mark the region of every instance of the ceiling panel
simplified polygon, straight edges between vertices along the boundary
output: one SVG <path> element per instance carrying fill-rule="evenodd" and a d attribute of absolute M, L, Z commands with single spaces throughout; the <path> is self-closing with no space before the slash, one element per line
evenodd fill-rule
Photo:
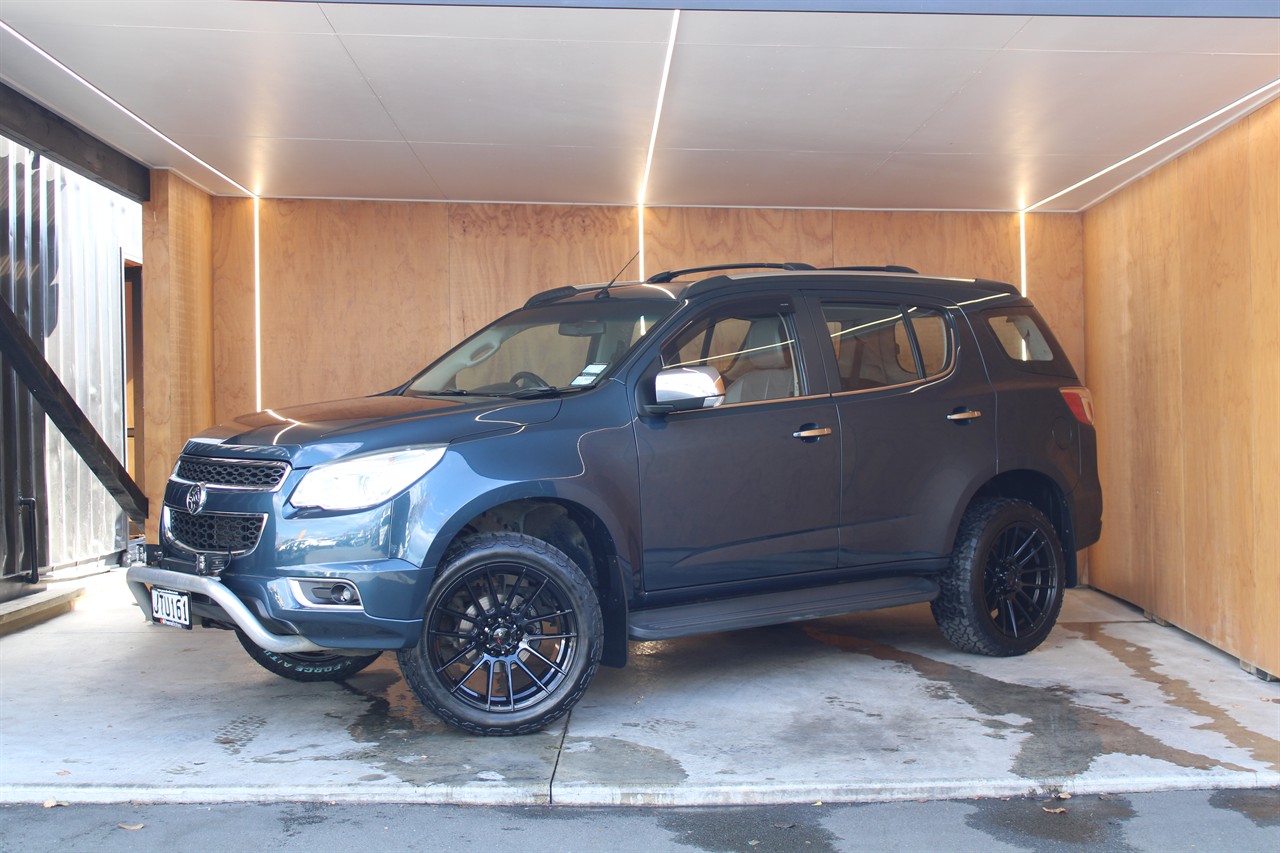
<path fill-rule="evenodd" d="M 413 143 L 412 148 L 441 186 L 445 197 L 457 201 L 488 201 L 596 204 L 618 204 L 619 199 L 636 199 L 639 191 L 637 176 L 642 173 L 646 152 L 644 148 L 610 150 L 564 147 L 464 145 Z"/>
<path fill-rule="evenodd" d="M 231 179 L 266 195 L 291 196 L 633 204 L 638 199 L 672 18 L 668 10 L 473 7 L 225 0 L 0 0 L 0 19 Z M 697 11 L 682 13 L 647 195 L 650 204 L 1008 210 L 1053 194 L 1280 77 L 1280 21 Z M 238 193 L 237 187 L 155 137 L 7 33 L 0 30 L 0 79 L 151 166 L 173 168 L 215 193 Z M 1050 209 L 1077 209 L 1173 155 L 1189 136 L 1056 201 Z"/>
<path fill-rule="evenodd" d="M 1118 160 L 1203 117 L 1280 76 L 1280 60 L 1276 56 L 1191 54 L 1003 51 L 904 146 L 907 151 L 922 153 L 970 153 L 995 152 L 1025 157 L 1101 154 Z"/>
<path fill-rule="evenodd" d="M 665 50 L 665 44 L 540 41 L 368 36 L 344 36 L 343 43 L 406 139 L 417 142 L 526 143 L 533 146 L 574 145 L 610 148 L 643 144 L 650 131 Z"/>

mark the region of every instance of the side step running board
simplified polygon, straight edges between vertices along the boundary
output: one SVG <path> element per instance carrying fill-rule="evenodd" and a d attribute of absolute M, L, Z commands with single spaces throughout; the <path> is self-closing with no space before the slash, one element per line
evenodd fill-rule
<path fill-rule="evenodd" d="M 921 577 L 902 577 L 869 580 L 822 587 L 750 596 L 630 612 L 628 619 L 628 636 L 635 640 L 655 640 L 741 629 L 930 601 L 937 596 L 939 589 L 935 580 Z"/>

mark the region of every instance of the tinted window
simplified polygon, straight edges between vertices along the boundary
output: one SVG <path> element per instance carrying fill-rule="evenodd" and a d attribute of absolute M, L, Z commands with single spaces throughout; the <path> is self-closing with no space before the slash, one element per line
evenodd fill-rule
<path fill-rule="evenodd" d="M 918 307 L 906 309 L 896 306 L 825 302 L 822 306 L 823 315 L 834 350 L 842 391 L 858 391 L 903 384 L 944 372 L 950 361 L 950 340 L 945 320 L 938 312 Z M 917 342 L 911 341 L 913 331 Z"/>
<path fill-rule="evenodd" d="M 1004 351 L 1011 359 L 1022 362 L 1049 362 L 1054 360 L 1054 353 L 1045 336 L 1034 318 L 1029 314 L 1022 312 L 986 314 L 986 321 L 994 332 Z"/>
<path fill-rule="evenodd" d="M 726 404 L 758 401 L 799 396 L 802 392 L 790 315 L 774 311 L 753 312 L 728 309 L 701 320 L 684 330 L 662 349 L 662 367 L 710 366 L 718 370 L 726 383 Z"/>

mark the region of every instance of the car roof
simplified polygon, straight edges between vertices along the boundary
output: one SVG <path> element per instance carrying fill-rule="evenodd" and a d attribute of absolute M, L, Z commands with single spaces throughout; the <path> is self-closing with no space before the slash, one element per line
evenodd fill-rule
<path fill-rule="evenodd" d="M 911 272 L 900 272 L 901 267 L 848 269 L 790 269 L 753 272 L 736 272 L 690 278 L 676 277 L 668 281 L 669 273 L 659 273 L 644 282 L 621 282 L 575 285 L 544 291 L 530 298 L 524 307 L 530 307 L 564 301 L 584 301 L 601 298 L 680 300 L 725 292 L 747 293 L 764 289 L 837 289 L 852 292 L 898 290 L 905 294 L 922 295 L 961 303 L 977 299 L 987 300 L 1002 296 L 1020 298 L 1020 290 L 1011 284 L 991 280 L 929 276 Z"/>

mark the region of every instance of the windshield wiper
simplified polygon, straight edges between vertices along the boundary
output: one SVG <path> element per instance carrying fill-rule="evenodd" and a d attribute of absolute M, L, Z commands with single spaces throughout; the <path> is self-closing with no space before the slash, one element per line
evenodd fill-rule
<path fill-rule="evenodd" d="M 558 387 L 546 386 L 539 386 L 521 389 L 501 395 L 517 399 L 527 399 L 557 396 L 561 394 L 579 391 L 591 386 L 571 386 Z"/>
<path fill-rule="evenodd" d="M 474 393 L 463 389 L 446 389 L 422 391 L 414 389 L 410 389 L 407 393 L 417 396 L 467 396 Z"/>

